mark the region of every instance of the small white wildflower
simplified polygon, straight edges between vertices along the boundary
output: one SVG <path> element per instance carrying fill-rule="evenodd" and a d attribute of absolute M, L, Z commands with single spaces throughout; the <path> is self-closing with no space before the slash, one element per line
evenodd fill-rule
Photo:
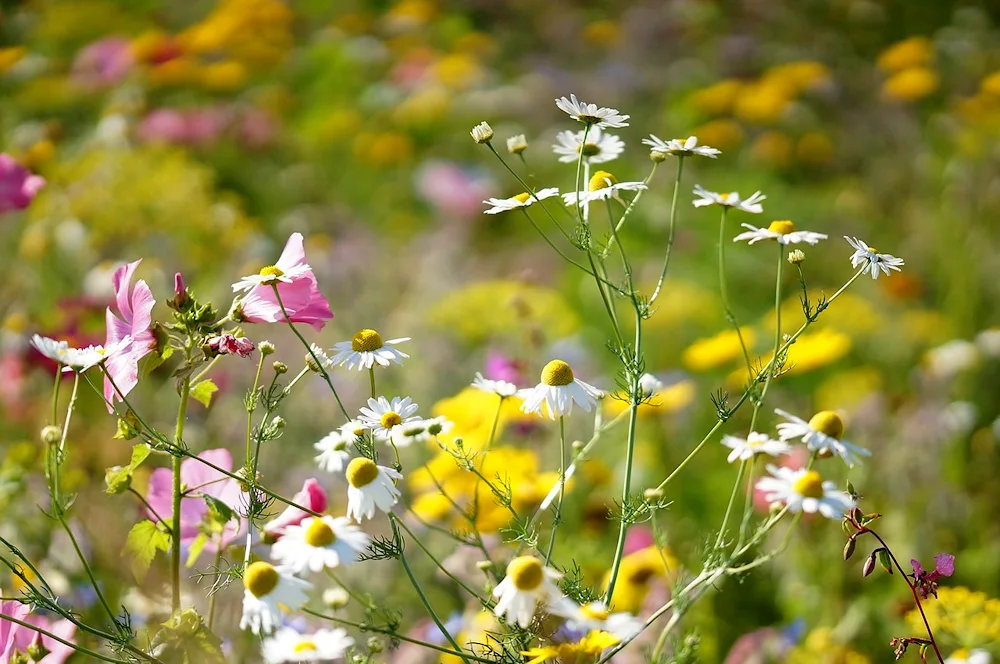
<path fill-rule="evenodd" d="M 518 390 L 517 386 L 507 381 L 486 379 L 481 372 L 477 372 L 476 377 L 471 385 L 480 390 L 493 393 L 505 398 L 515 395 Z"/>
<path fill-rule="evenodd" d="M 491 127 L 488 123 L 483 122 L 473 127 L 470 133 L 475 142 L 479 144 L 490 142 L 494 135 L 493 129 Z"/>
<path fill-rule="evenodd" d="M 623 202 L 619 195 L 620 191 L 635 191 L 648 189 L 646 184 L 637 181 L 625 182 L 619 182 L 610 172 L 599 170 L 592 176 L 588 185 L 588 190 L 584 192 L 570 192 L 562 195 L 566 205 L 570 206 L 578 203 L 582 206 L 587 203 L 599 200 L 613 199 Z"/>
<path fill-rule="evenodd" d="M 582 153 L 585 162 L 593 164 L 605 163 L 614 160 L 623 153 L 625 145 L 619 137 L 604 133 L 599 127 L 594 127 L 587 131 L 586 143 L 584 143 L 584 130 L 574 132 L 569 130 L 560 132 L 556 137 L 557 143 L 552 146 L 553 150 L 559 157 L 558 161 L 564 163 L 573 163 L 577 161 Z"/>
<path fill-rule="evenodd" d="M 798 231 L 793 222 L 786 220 L 775 220 L 765 230 L 746 223 L 740 225 L 750 230 L 735 236 L 734 242 L 748 240 L 748 245 L 763 240 L 774 240 L 785 245 L 803 243 L 814 245 L 828 237 L 824 234 L 807 231 Z"/>
<path fill-rule="evenodd" d="M 536 387 L 518 391 L 518 396 L 525 400 L 521 407 L 522 412 L 546 415 L 551 419 L 571 414 L 574 402 L 586 411 L 590 411 L 596 402 L 603 394 L 595 387 L 576 378 L 569 364 L 561 360 L 553 360 L 546 364 L 541 373 L 541 380 Z"/>
<path fill-rule="evenodd" d="M 641 140 L 643 144 L 650 146 L 652 152 L 657 152 L 663 154 L 668 154 L 678 156 L 703 156 L 715 159 L 722 151 L 708 146 L 697 146 L 697 137 L 691 136 L 686 139 L 680 138 L 665 141 L 650 133 L 650 138 Z"/>
<path fill-rule="evenodd" d="M 515 209 L 529 206 L 538 201 L 558 195 L 560 191 L 556 188 L 545 188 L 533 193 L 524 192 L 513 197 L 505 199 L 490 198 L 482 202 L 493 207 L 485 210 L 485 214 L 494 214 Z"/>
<path fill-rule="evenodd" d="M 771 476 L 759 479 L 755 487 L 764 493 L 765 499 L 770 502 L 778 502 L 786 504 L 790 512 L 819 513 L 827 518 L 836 520 L 855 507 L 855 502 L 847 492 L 837 490 L 833 481 L 824 482 L 818 472 L 812 470 L 784 468 L 768 465 L 767 469 Z"/>
<path fill-rule="evenodd" d="M 595 104 L 590 104 L 579 101 L 573 93 L 570 98 L 562 97 L 555 100 L 557 107 L 568 114 L 573 118 L 588 125 L 603 129 L 627 127 L 630 115 L 621 115 L 617 109 L 603 107 L 599 107 Z"/>
<path fill-rule="evenodd" d="M 368 406 L 360 408 L 361 416 L 357 419 L 371 430 L 374 438 L 384 442 L 390 440 L 394 429 L 399 426 L 419 420 L 415 414 L 418 409 L 418 405 L 412 402 L 410 397 L 395 397 L 390 401 L 381 395 L 376 399 L 368 398 Z"/>
<path fill-rule="evenodd" d="M 717 205 L 757 214 L 762 213 L 763 209 L 759 202 L 767 199 L 759 190 L 744 201 L 737 192 L 723 193 L 712 192 L 704 189 L 699 185 L 695 185 L 694 192 L 698 197 L 693 203 L 696 208 L 711 205 Z"/>
<path fill-rule="evenodd" d="M 359 457 L 352 460 L 348 465 L 346 472 L 348 483 L 348 495 L 347 516 L 360 523 L 364 518 L 372 519 L 377 508 L 387 513 L 398 500 L 401 493 L 392 480 L 402 480 L 402 474 L 392 469 L 377 465 L 367 458 Z"/>
<path fill-rule="evenodd" d="M 376 330 L 366 328 L 357 332 L 350 341 L 337 342 L 331 350 L 335 354 L 329 361 L 329 366 L 346 366 L 349 370 L 357 368 L 358 370 L 371 369 L 376 364 L 387 367 L 392 363 L 402 365 L 402 359 L 411 357 L 392 346 L 411 340 L 408 337 L 384 340 Z"/>
<path fill-rule="evenodd" d="M 544 566 L 540 560 L 532 556 L 520 556 L 511 560 L 506 569 L 506 577 L 494 588 L 493 595 L 497 600 L 494 610 L 496 616 L 505 618 L 508 622 L 516 624 L 522 628 L 527 628 L 531 623 L 538 604 L 554 603 L 562 594 L 553 582 L 562 577 L 558 571 Z"/>
<path fill-rule="evenodd" d="M 808 422 L 780 409 L 775 409 L 775 413 L 789 421 L 777 425 L 780 440 L 785 442 L 795 439 L 799 439 L 806 444 L 809 450 L 817 452 L 822 456 L 838 455 L 850 468 L 860 461 L 860 457 L 872 455 L 870 451 L 841 439 L 844 429 L 843 421 L 834 411 L 822 411 L 814 415 Z"/>
<path fill-rule="evenodd" d="M 271 637 L 264 640 L 262 644 L 262 654 L 266 664 L 309 663 L 326 662 L 344 658 L 355 642 L 344 629 L 322 629 L 310 634 L 300 634 L 290 627 L 282 627 Z"/>
<path fill-rule="evenodd" d="M 299 574 L 309 571 L 317 573 L 325 569 L 351 564 L 357 561 L 359 553 L 367 548 L 370 538 L 346 517 L 337 517 L 325 516 L 321 518 L 309 517 L 300 524 L 287 526 L 282 537 L 271 548 L 271 556 L 274 561 Z"/>
<path fill-rule="evenodd" d="M 524 134 L 521 134 L 509 137 L 506 141 L 507 149 L 510 154 L 518 155 L 524 152 L 528 148 L 528 143 Z"/>
<path fill-rule="evenodd" d="M 875 248 L 869 246 L 861 239 L 844 236 L 844 238 L 855 250 L 850 259 L 853 267 L 857 268 L 867 262 L 867 267 L 873 280 L 878 278 L 880 271 L 888 276 L 891 270 L 902 271 L 900 266 L 904 265 L 904 260 L 888 254 L 879 253 Z"/>
<path fill-rule="evenodd" d="M 282 617 L 280 605 L 291 611 L 295 611 L 304 605 L 308 598 L 307 592 L 313 587 L 311 583 L 295 577 L 285 568 L 276 567 L 267 562 L 260 561 L 250 564 L 245 570 L 243 576 L 244 589 L 243 612 L 239 629 L 250 629 L 254 635 L 268 634 L 281 624 Z"/>
<path fill-rule="evenodd" d="M 790 447 L 786 442 L 779 440 L 774 440 L 765 434 L 755 432 L 751 432 L 746 439 L 728 435 L 724 436 L 721 443 L 732 450 L 726 461 L 732 463 L 737 460 L 746 461 L 758 454 L 766 454 L 770 456 L 777 456 L 790 452 Z"/>

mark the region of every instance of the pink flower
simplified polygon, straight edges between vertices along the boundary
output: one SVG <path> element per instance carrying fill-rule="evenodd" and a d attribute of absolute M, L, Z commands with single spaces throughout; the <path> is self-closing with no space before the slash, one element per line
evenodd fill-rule
<path fill-rule="evenodd" d="M 213 351 L 219 354 L 235 354 L 245 358 L 250 357 L 255 347 L 254 343 L 249 338 L 243 337 L 236 337 L 229 333 L 207 339 L 207 344 Z"/>
<path fill-rule="evenodd" d="M 155 109 L 145 116 L 137 128 L 136 135 L 142 142 L 155 142 L 181 144 L 187 142 L 187 124 L 185 116 L 180 112 L 174 109 Z"/>
<path fill-rule="evenodd" d="M 325 511 L 327 506 L 327 496 L 325 491 L 316 479 L 310 479 L 305 481 L 301 491 L 292 498 L 293 503 L 309 508 L 314 512 L 321 513 Z M 305 519 L 313 515 L 292 506 L 288 506 L 278 517 L 266 524 L 263 528 L 264 533 L 277 540 L 284 534 L 287 527 L 294 525 L 298 525 Z"/>
<path fill-rule="evenodd" d="M 129 336 L 133 339 L 131 344 L 106 362 L 106 368 L 122 395 L 127 395 L 138 382 L 138 362 L 155 347 L 155 339 L 151 329 L 151 313 L 155 300 L 145 280 L 138 280 L 130 295 L 129 289 L 133 275 L 141 259 L 117 269 L 112 277 L 117 307 L 122 318 L 117 317 L 109 307 L 106 312 L 107 332 L 105 348 Z M 109 412 L 113 412 L 113 402 L 120 397 L 109 379 L 105 377 L 104 396 L 107 401 Z"/>
<path fill-rule="evenodd" d="M 283 304 L 291 321 L 308 324 L 318 331 L 325 325 L 324 321 L 333 318 L 329 303 L 319 290 L 316 278 L 306 262 L 303 245 L 303 237 L 301 233 L 292 233 L 279 259 L 274 267 L 284 273 L 296 275 L 289 282 L 279 281 L 277 287 Z M 258 285 L 251 288 L 240 304 L 243 321 L 254 323 L 284 322 L 284 315 L 276 299 L 272 285 Z"/>
<path fill-rule="evenodd" d="M 461 219 L 470 219 L 481 215 L 481 201 L 495 191 L 495 185 L 487 178 L 477 173 L 468 171 L 453 163 L 441 161 L 429 161 L 419 168 L 415 177 L 415 186 L 420 195 L 441 213 Z"/>
<path fill-rule="evenodd" d="M 63 664 L 74 652 L 73 648 L 29 628 L 6 620 L 0 620 L 0 662 L 9 662 L 15 651 L 19 651 L 23 654 L 36 638 L 49 654 L 39 660 L 37 664 Z M 54 622 L 40 615 L 30 614 L 30 607 L 15 601 L 5 601 L 0 604 L 0 613 L 31 624 L 54 634 L 73 644 L 76 627 L 71 621 L 63 619 Z"/>
<path fill-rule="evenodd" d="M 525 363 L 521 360 L 509 357 L 500 351 L 496 350 L 489 350 L 485 365 L 485 377 L 491 380 L 503 380 L 518 385 L 522 385 L 528 382 Z"/>
<path fill-rule="evenodd" d="M 107 37 L 89 45 L 79 52 L 73 64 L 72 77 L 78 83 L 87 87 L 100 87 L 111 86 L 123 80 L 135 63 L 131 46 L 128 40 L 120 37 Z"/>
<path fill-rule="evenodd" d="M 647 548 L 656 544 L 655 539 L 651 530 L 643 526 L 638 526 L 630 529 L 625 540 L 623 553 L 627 555 L 636 551 Z"/>
<path fill-rule="evenodd" d="M 242 495 L 239 483 L 220 472 L 194 459 L 185 459 L 181 464 L 181 484 L 186 492 L 181 501 L 180 534 L 182 546 L 190 546 L 202 531 L 202 527 L 209 513 L 209 508 L 202 496 L 212 496 L 236 511 L 240 509 L 242 502 Z M 146 498 L 151 508 L 149 517 L 155 521 L 163 518 L 169 526 L 172 522 L 173 510 L 173 474 L 170 468 L 158 468 L 151 474 Z M 210 536 L 204 550 L 211 553 L 224 549 L 235 539 L 246 533 L 242 519 L 235 515 L 225 526 L 221 533 Z M 204 450 L 198 457 L 227 471 L 232 470 L 232 457 L 227 449 Z"/>
<path fill-rule="evenodd" d="M 40 176 L 33 174 L 15 161 L 5 153 L 1 153 L 0 158 L 0 213 L 27 208 L 41 188 L 45 185 L 46 181 Z"/>
<path fill-rule="evenodd" d="M 929 573 L 923 569 L 919 561 L 912 558 L 910 562 L 914 570 L 913 575 L 918 592 L 925 600 L 930 594 L 937 598 L 937 581 L 942 577 L 948 577 L 953 576 L 955 556 L 951 554 L 943 553 L 934 556 L 935 569 Z"/>

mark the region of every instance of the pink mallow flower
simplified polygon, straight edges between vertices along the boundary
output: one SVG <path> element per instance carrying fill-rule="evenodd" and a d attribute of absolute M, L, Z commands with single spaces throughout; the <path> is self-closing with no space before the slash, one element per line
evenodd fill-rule
<path fill-rule="evenodd" d="M 272 283 L 276 283 L 281 299 L 291 321 L 308 324 L 318 331 L 322 329 L 326 321 L 333 318 L 329 303 L 319 290 L 315 276 L 306 261 L 302 233 L 292 233 L 278 261 L 272 266 L 265 267 L 259 274 L 245 277 L 234 286 L 234 290 L 248 290 L 239 305 L 239 320 L 252 323 L 265 323 L 284 322 L 285 317 L 276 299 Z"/>
<path fill-rule="evenodd" d="M 5 153 L 0 153 L 0 213 L 27 208 L 38 192 L 46 183 L 45 179 L 40 176 L 33 174 Z"/>
<path fill-rule="evenodd" d="M 104 346 L 109 347 L 130 335 L 132 340 L 129 345 L 106 362 L 105 366 L 115 385 L 105 375 L 104 392 L 109 412 L 113 412 L 113 403 L 119 396 L 114 386 L 124 395 L 128 394 L 138 382 L 138 362 L 155 347 L 155 339 L 151 328 L 151 313 L 155 300 L 145 280 L 138 280 L 133 291 L 129 292 L 132 277 L 142 259 L 125 265 L 115 271 L 113 278 L 114 291 L 120 318 L 113 313 L 110 307 L 106 310 L 107 334 Z"/>
<path fill-rule="evenodd" d="M 292 499 L 293 503 L 306 507 L 317 513 L 323 513 L 327 507 L 327 495 L 325 491 L 316 479 L 310 478 L 305 481 L 301 490 Z M 262 530 L 272 540 L 279 540 L 289 526 L 298 525 L 304 520 L 313 515 L 300 509 L 289 505 L 279 516 L 265 525 Z"/>
<path fill-rule="evenodd" d="M 929 572 L 923 569 L 919 561 L 912 558 L 910 562 L 914 570 L 913 575 L 917 591 L 925 600 L 930 594 L 937 598 L 937 579 L 953 576 L 955 556 L 951 554 L 943 553 L 934 557 L 935 566 L 934 570 Z"/>
<path fill-rule="evenodd" d="M 190 546 L 203 531 L 209 536 L 203 550 L 211 553 L 226 548 L 231 542 L 245 533 L 244 520 L 235 515 L 220 531 L 210 531 L 208 519 L 209 508 L 203 496 L 212 496 L 236 512 L 242 507 L 242 493 L 239 483 L 220 472 L 194 459 L 185 459 L 181 464 L 180 472 L 183 495 L 181 500 L 180 533 L 182 546 Z M 153 520 L 164 519 L 168 525 L 172 523 L 173 509 L 173 474 L 170 468 L 157 468 L 150 476 L 146 499 L 151 509 L 149 515 Z M 222 448 L 203 451 L 198 457 L 226 471 L 232 471 L 232 457 L 228 450 Z"/>
<path fill-rule="evenodd" d="M 49 653 L 44 657 L 35 661 L 39 664 L 62 664 L 74 653 L 74 649 L 48 636 L 44 636 L 35 630 L 0 618 L 0 662 L 11 662 L 15 651 L 25 655 L 29 646 L 35 641 Z M 45 630 L 73 644 L 76 626 L 68 620 L 63 619 L 54 621 L 39 615 L 30 613 L 30 607 L 17 601 L 2 601 L 0 605 L 0 614 L 20 620 Z"/>

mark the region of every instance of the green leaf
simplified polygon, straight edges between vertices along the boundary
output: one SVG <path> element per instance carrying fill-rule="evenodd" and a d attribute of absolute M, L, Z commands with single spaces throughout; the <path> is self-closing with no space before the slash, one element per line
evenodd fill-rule
<path fill-rule="evenodd" d="M 233 509 L 226 503 L 211 495 L 204 494 L 202 496 L 210 510 L 210 518 L 221 525 L 224 525 L 237 516 Z"/>
<path fill-rule="evenodd" d="M 157 653 L 157 658 L 165 664 L 225 664 L 225 657 L 222 651 L 220 638 L 206 628 L 202 619 L 194 609 L 185 609 L 173 614 L 167 622 L 163 623 L 152 642 L 152 650 Z"/>
<path fill-rule="evenodd" d="M 130 463 L 126 466 L 116 466 L 106 469 L 106 493 L 114 495 L 121 494 L 128 490 L 131 484 L 131 479 L 134 472 L 150 454 L 151 450 L 150 446 L 145 443 L 139 443 L 133 447 Z"/>
<path fill-rule="evenodd" d="M 191 388 L 190 392 L 190 396 L 207 408 L 210 404 L 212 395 L 219 389 L 211 380 L 207 379 L 201 381 Z"/>
<path fill-rule="evenodd" d="M 888 574 L 893 574 L 893 569 L 890 558 L 886 549 L 883 548 L 879 549 L 877 554 L 879 563 Z"/>
<path fill-rule="evenodd" d="M 132 559 L 132 571 L 137 580 L 141 581 L 145 576 L 157 551 L 167 551 L 170 547 L 170 535 L 162 531 L 156 524 L 149 520 L 142 520 L 133 526 L 128 535 L 124 550 Z"/>
<path fill-rule="evenodd" d="M 204 533 L 200 533 L 191 544 L 189 548 L 189 553 L 185 565 L 186 568 L 191 568 L 195 563 L 204 549 L 205 546 L 208 542 L 208 536 Z"/>
<path fill-rule="evenodd" d="M 161 353 L 150 353 L 143 361 L 141 372 L 141 376 L 147 376 L 164 364 L 172 355 L 175 350 L 171 345 L 164 345 Z"/>

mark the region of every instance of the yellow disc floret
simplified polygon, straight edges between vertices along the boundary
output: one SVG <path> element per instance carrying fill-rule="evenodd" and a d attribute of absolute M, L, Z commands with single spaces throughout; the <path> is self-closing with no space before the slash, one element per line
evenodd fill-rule
<path fill-rule="evenodd" d="M 258 598 L 263 597 L 272 592 L 279 582 L 280 577 L 277 571 L 270 563 L 259 561 L 251 564 L 246 568 L 243 579 L 245 589 Z"/>
<path fill-rule="evenodd" d="M 578 146 L 578 152 L 581 153 L 585 157 L 592 157 L 597 155 L 600 153 L 600 149 L 598 145 L 594 143 L 586 143 Z"/>
<path fill-rule="evenodd" d="M 263 276 L 267 276 L 280 277 L 284 275 L 284 272 L 276 266 L 272 265 L 263 268 L 259 271 L 259 275 Z"/>
<path fill-rule="evenodd" d="M 607 619 L 609 615 L 609 610 L 601 602 L 591 602 L 580 607 L 583 615 L 589 618 L 602 621 Z"/>
<path fill-rule="evenodd" d="M 569 364 L 561 360 L 552 360 L 546 364 L 541 373 L 541 382 L 550 386 L 563 386 L 571 384 L 574 380 L 574 374 Z"/>
<path fill-rule="evenodd" d="M 617 179 L 610 173 L 599 169 L 591 178 L 589 182 L 589 191 L 594 192 L 611 186 L 617 183 Z"/>
<path fill-rule="evenodd" d="M 352 350 L 356 352 L 370 352 L 383 347 L 383 341 L 378 332 L 372 329 L 362 329 L 353 336 L 352 341 Z"/>
<path fill-rule="evenodd" d="M 513 559 L 507 566 L 507 577 L 510 578 L 516 589 L 523 591 L 531 591 L 537 589 L 541 584 L 544 578 L 544 573 L 542 565 L 538 559 L 531 556 L 521 556 Z"/>
<path fill-rule="evenodd" d="M 842 419 L 834 411 L 821 411 L 813 416 L 808 423 L 812 429 L 838 440 L 842 437 L 844 430 L 844 425 Z"/>
<path fill-rule="evenodd" d="M 383 413 L 380 419 L 380 423 L 385 429 L 389 429 L 402 423 L 402 418 L 398 412 L 391 411 Z"/>
<path fill-rule="evenodd" d="M 309 651 L 312 652 L 318 650 L 317 646 L 314 642 L 306 640 L 307 641 L 302 641 L 296 644 L 293 649 L 293 652 L 298 653 Z"/>
<path fill-rule="evenodd" d="M 325 547 L 333 544 L 336 540 L 336 536 L 331 527 L 323 520 L 315 517 L 306 528 L 304 538 L 305 542 L 311 546 L 316 547 Z"/>
<path fill-rule="evenodd" d="M 351 486 L 355 488 L 361 488 L 370 484 L 375 480 L 379 472 L 378 466 L 372 461 L 366 458 L 358 457 L 350 461 L 346 470 L 346 478 Z"/>
<path fill-rule="evenodd" d="M 796 228 L 793 222 L 789 220 L 775 220 L 769 225 L 767 230 L 781 235 L 785 235 L 796 231 Z"/>
<path fill-rule="evenodd" d="M 823 498 L 823 493 L 822 478 L 818 472 L 814 471 L 808 471 L 793 483 L 793 490 L 803 497 L 814 498 Z"/>
<path fill-rule="evenodd" d="M 524 192 L 512 197 L 517 201 L 522 204 L 527 204 L 532 197 L 531 193 Z"/>

